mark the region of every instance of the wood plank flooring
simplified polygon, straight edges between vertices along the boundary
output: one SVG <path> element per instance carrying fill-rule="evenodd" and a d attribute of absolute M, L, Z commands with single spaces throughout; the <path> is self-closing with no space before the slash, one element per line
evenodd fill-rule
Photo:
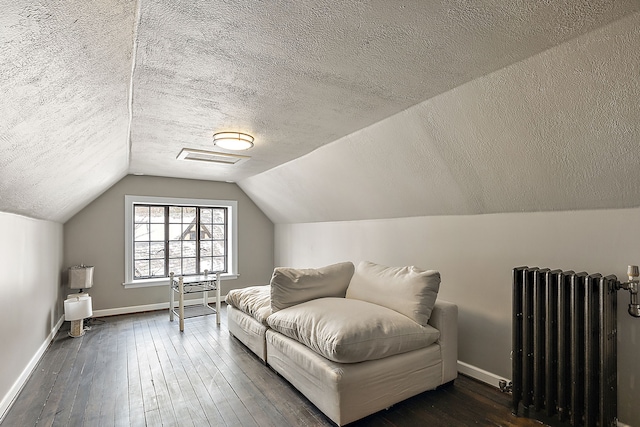
<path fill-rule="evenodd" d="M 215 315 L 185 319 L 185 332 L 180 334 L 177 322 L 169 322 L 167 311 L 108 317 L 93 320 L 89 331 L 80 339 L 67 336 L 68 322 L 58 334 L 0 425 L 4 427 L 45 426 L 225 426 L 334 426 L 328 419 L 286 381 L 266 366 L 229 333 L 226 324 L 226 310 L 223 304 L 222 326 L 215 326 Z M 452 385 L 422 394 L 352 424 L 358 426 L 539 426 L 538 422 L 512 416 L 509 407 L 510 397 L 493 388 L 462 376 Z"/>

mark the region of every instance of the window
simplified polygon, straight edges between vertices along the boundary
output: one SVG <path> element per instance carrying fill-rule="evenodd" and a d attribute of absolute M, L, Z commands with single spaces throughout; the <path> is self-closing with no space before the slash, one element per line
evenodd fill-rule
<path fill-rule="evenodd" d="M 237 202 L 209 200 L 165 198 L 137 196 L 125 196 L 125 237 L 126 241 L 125 260 L 125 287 L 153 286 L 166 284 L 170 272 L 184 276 L 200 274 L 207 270 L 214 272 L 221 271 L 223 277 L 237 277 L 236 213 Z"/>

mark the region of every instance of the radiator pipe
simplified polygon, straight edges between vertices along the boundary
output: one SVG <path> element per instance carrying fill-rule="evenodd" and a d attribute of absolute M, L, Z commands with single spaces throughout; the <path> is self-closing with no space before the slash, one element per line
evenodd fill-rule
<path fill-rule="evenodd" d="M 630 303 L 628 308 L 628 312 L 632 317 L 640 318 L 640 304 L 638 301 L 638 287 L 640 280 L 637 279 L 640 275 L 639 267 L 634 265 L 628 265 L 628 275 L 629 281 L 627 282 L 620 283 L 617 285 L 617 289 L 624 289 L 630 292 Z"/>
<path fill-rule="evenodd" d="M 638 297 L 637 292 L 635 294 L 631 294 L 631 304 L 630 302 L 628 311 L 630 315 L 637 318 L 640 317 L 640 305 L 637 298 Z"/>

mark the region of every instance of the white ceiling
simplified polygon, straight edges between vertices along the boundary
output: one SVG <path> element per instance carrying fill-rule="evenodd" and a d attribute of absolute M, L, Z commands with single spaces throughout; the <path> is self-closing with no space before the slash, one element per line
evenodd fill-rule
<path fill-rule="evenodd" d="M 340 139 L 296 160 L 241 181 L 240 186 L 274 222 L 283 223 L 386 218 L 415 216 L 634 207 L 640 203 L 640 12 L 532 57 L 462 85 Z"/>
<path fill-rule="evenodd" d="M 637 178 L 624 179 L 615 169 L 631 172 L 638 163 L 638 36 L 640 1 L 528 1 L 526 2 L 483 1 L 292 1 L 180 2 L 151 0 L 53 1 L 49 2 L 1 0 L 0 66 L 3 100 L 0 112 L 0 210 L 63 222 L 128 173 L 237 182 L 275 222 L 292 222 L 531 210 L 581 209 L 640 205 Z M 176 161 L 181 148 L 212 149 L 212 133 L 225 130 L 245 131 L 257 137 L 248 162 L 233 166 Z"/>

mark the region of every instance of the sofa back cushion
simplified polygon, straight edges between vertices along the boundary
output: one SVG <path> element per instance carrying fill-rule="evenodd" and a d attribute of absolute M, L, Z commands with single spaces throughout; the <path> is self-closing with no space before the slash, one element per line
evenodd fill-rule
<path fill-rule="evenodd" d="M 432 270 L 423 270 L 413 266 L 397 267 L 388 267 L 364 261 L 357 266 L 346 293 L 346 298 L 356 299 L 366 301 L 384 306 L 407 316 L 422 326 L 426 326 L 435 303 L 440 283 L 440 275 L 438 271 Z"/>
<path fill-rule="evenodd" d="M 382 358 L 422 348 L 432 344 L 439 338 L 440 332 L 430 325 L 422 326 L 402 314 L 382 306 L 354 299 L 338 298 L 322 298 L 309 301 L 274 313 L 267 318 L 267 322 L 272 329 L 300 342 L 326 358 L 338 363 L 354 363 Z"/>
<path fill-rule="evenodd" d="M 317 298 L 328 297 L 344 297 L 355 268 L 354 264 L 350 262 L 344 262 L 315 269 L 299 269 L 283 267 L 275 268 L 271 280 L 271 308 L 273 312 Z"/>

